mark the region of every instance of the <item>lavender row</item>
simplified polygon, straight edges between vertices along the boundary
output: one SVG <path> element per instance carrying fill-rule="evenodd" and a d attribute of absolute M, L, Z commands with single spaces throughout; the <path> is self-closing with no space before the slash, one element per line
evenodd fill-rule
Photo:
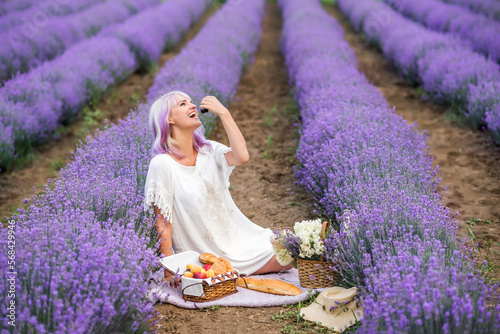
<path fill-rule="evenodd" d="M 179 0 L 171 1 L 144 11 L 124 22 L 111 27 L 97 36 L 77 44 L 69 49 L 60 57 L 14 79 L 9 81 L 0 90 L 0 133 L 3 133 L 0 139 L 0 168 L 9 168 L 19 150 L 34 143 L 42 142 L 50 139 L 53 133 L 62 122 L 70 122 L 84 105 L 90 101 L 96 102 L 104 92 L 118 82 L 126 78 L 140 66 L 147 66 L 148 62 L 156 61 L 165 47 L 176 44 L 192 23 L 200 17 L 207 5 L 207 1 L 192 0 L 183 4 Z M 178 18 L 163 19 L 175 12 Z"/>
<path fill-rule="evenodd" d="M 497 288 L 488 286 L 480 276 L 475 276 L 469 253 L 461 251 L 461 244 L 456 241 L 457 222 L 450 218 L 449 210 L 440 204 L 441 197 L 435 191 L 438 184 L 426 143 L 427 135 L 418 132 L 415 125 L 409 125 L 391 109 L 380 92 L 358 71 L 354 53 L 343 39 L 344 33 L 340 25 L 324 12 L 319 1 L 292 0 L 280 0 L 284 19 L 281 45 L 302 117 L 301 138 L 297 155 L 301 166 L 295 171 L 299 181 L 314 197 L 320 213 L 334 222 L 336 229 L 325 241 L 328 257 L 343 274 L 343 286 L 360 286 L 364 317 L 360 333 L 490 333 L 500 326 L 500 316 L 492 313 L 489 297 Z"/>
<path fill-rule="evenodd" d="M 430 29 L 435 31 L 454 34 L 458 36 L 469 43 L 474 51 L 481 53 L 497 62 L 500 62 L 500 44 L 499 40 L 500 32 L 500 22 L 496 21 L 492 19 L 488 19 L 481 15 L 472 13 L 468 10 L 459 6 L 446 4 L 439 1 L 429 0 L 422 0 L 417 2 L 406 0 L 383 0 L 398 11 L 411 18 L 423 24 Z"/>
<path fill-rule="evenodd" d="M 500 3 L 496 0 L 483 0 L 479 1 L 475 0 L 443 0 L 444 2 L 459 5 L 472 11 L 476 13 L 481 13 L 487 17 L 495 19 L 500 21 Z"/>
<path fill-rule="evenodd" d="M 26 291 L 28 286 L 35 292 L 32 298 L 26 294 L 19 294 L 16 333 L 24 327 L 44 329 L 48 332 L 60 333 L 123 332 L 132 327 L 134 333 L 144 332 L 142 320 L 152 313 L 151 303 L 144 300 L 153 265 L 159 261 L 144 245 L 156 251 L 157 245 L 154 241 L 154 217 L 145 214 L 143 207 L 144 184 L 151 155 L 152 138 L 146 122 L 149 106 L 154 101 L 150 100 L 117 125 L 112 125 L 77 151 L 72 162 L 62 169 L 58 179 L 46 187 L 44 195 L 33 198 L 33 203 L 14 218 L 18 227 L 17 235 L 22 236 L 16 250 L 18 258 L 23 260 L 18 280 L 17 291 Z M 205 55 L 204 66 L 193 72 L 191 80 L 175 87 L 193 93 L 193 87 L 199 87 L 198 79 L 205 70 L 223 60 L 237 73 L 256 49 L 260 34 L 260 24 L 263 14 L 264 0 L 251 1 L 229 0 L 207 23 L 186 48 L 190 50 L 203 50 L 213 44 L 221 46 Z M 0 293 L 7 291 L 8 283 L 4 279 L 0 285 Z M 0 258 L 0 269 L 7 271 L 6 258 Z M 23 238 L 31 231 L 27 228 L 32 228 L 36 238 Z M 8 298 L 0 301 L 3 308 L 7 308 Z M 3 234 L 2 255 L 7 253 Z M 209 94 L 209 90 L 196 92 L 203 95 Z M 156 84 L 156 89 L 170 89 Z M 228 79 L 236 85 L 232 74 Z M 3 329 L 8 324 L 2 319 Z M 178 4 L 184 4 L 186 0 L 179 0 Z M 198 3 L 198 8 L 208 3 Z M 185 56 L 193 51 L 184 51 Z M 223 72 L 219 80 L 225 79 Z M 226 101 L 230 96 L 222 96 Z M 234 92 L 235 86 L 228 92 Z"/>
<path fill-rule="evenodd" d="M 52 0 L 40 2 L 34 0 L 30 0 L 19 3 L 15 1 L 11 1 L 5 4 L 4 7 L 5 15 L 0 18 L 0 31 L 4 32 L 14 27 L 25 24 L 27 28 L 32 29 L 45 24 L 47 20 L 53 17 L 61 16 L 61 17 L 84 10 L 88 7 L 100 2 L 104 2 L 106 0 L 74 0 L 70 1 L 66 0 Z M 20 6 L 23 2 L 26 7 L 24 10 L 10 11 L 14 8 L 22 8 L 15 6 Z"/>
<path fill-rule="evenodd" d="M 91 7 L 77 14 L 49 19 L 42 25 L 38 27 L 27 25 L 19 26 L 8 31 L 8 42 L 0 50 L 0 84 L 18 73 L 23 73 L 38 66 L 45 61 L 55 58 L 73 45 L 98 33 L 102 28 L 118 22 L 122 22 L 134 14 L 147 8 L 159 4 L 160 0 L 110 0 Z"/>
<path fill-rule="evenodd" d="M 465 114 L 473 126 L 480 128 L 486 127 L 500 145 L 500 116 L 498 112 L 500 101 L 500 67 L 497 63 L 474 52 L 459 39 L 455 39 L 448 35 L 431 31 L 412 21 L 403 17 L 387 5 L 375 0 L 362 0 L 354 2 L 345 0 L 339 0 L 338 3 L 341 10 L 351 21 L 356 29 L 364 32 L 368 40 L 378 44 L 387 58 L 399 69 L 400 73 L 416 84 L 420 84 L 436 101 L 449 104 L 456 110 Z"/>

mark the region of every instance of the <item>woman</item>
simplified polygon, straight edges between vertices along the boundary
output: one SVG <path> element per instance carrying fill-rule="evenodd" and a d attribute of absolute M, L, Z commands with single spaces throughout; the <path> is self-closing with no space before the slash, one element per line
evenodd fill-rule
<path fill-rule="evenodd" d="M 149 121 L 154 137 L 153 150 L 154 156 L 150 163 L 145 188 L 145 208 L 155 213 L 157 230 L 160 238 L 160 253 L 166 256 L 189 250 L 221 256 L 229 260 L 236 269 L 245 274 L 261 274 L 290 269 L 291 265 L 284 267 L 277 262 L 269 239 L 272 232 L 253 223 L 237 208 L 229 192 L 229 177 L 234 167 L 246 163 L 249 157 L 244 138 L 228 110 L 214 96 L 207 96 L 201 101 L 200 108 L 205 108 L 219 117 L 227 134 L 231 147 L 205 139 L 196 108 L 187 94 L 179 91 L 173 91 L 162 96 L 153 103 L 150 110 Z M 165 279 L 173 285 L 178 285 L 171 274 L 165 270 Z"/>

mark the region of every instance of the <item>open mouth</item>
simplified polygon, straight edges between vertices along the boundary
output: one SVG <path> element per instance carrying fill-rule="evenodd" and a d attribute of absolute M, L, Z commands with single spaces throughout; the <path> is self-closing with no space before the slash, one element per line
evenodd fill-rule
<path fill-rule="evenodd" d="M 194 111 L 192 112 L 188 115 L 188 117 L 193 118 L 198 118 L 198 116 L 196 112 Z"/>

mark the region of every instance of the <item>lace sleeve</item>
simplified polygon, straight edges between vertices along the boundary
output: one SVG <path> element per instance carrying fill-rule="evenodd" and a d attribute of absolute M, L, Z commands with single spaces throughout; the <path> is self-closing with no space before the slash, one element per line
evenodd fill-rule
<path fill-rule="evenodd" d="M 212 150 L 218 167 L 222 175 L 224 183 L 228 189 L 230 185 L 229 178 L 235 166 L 229 166 L 225 157 L 224 154 L 231 151 L 231 148 L 227 147 L 227 146 L 217 142 L 211 141 L 212 146 Z"/>
<path fill-rule="evenodd" d="M 171 221 L 173 201 L 173 194 L 172 190 L 174 187 L 169 166 L 160 156 L 157 156 L 152 159 L 150 163 L 145 185 L 145 189 L 144 210 L 151 214 L 154 213 L 154 204 L 158 207 L 163 217 Z"/>

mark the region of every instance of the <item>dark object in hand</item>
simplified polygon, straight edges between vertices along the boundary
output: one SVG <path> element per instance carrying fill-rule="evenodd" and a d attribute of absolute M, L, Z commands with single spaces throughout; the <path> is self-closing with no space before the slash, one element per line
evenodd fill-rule
<path fill-rule="evenodd" d="M 208 109 L 204 108 L 200 108 L 200 112 L 203 113 L 207 113 L 208 111 Z"/>

